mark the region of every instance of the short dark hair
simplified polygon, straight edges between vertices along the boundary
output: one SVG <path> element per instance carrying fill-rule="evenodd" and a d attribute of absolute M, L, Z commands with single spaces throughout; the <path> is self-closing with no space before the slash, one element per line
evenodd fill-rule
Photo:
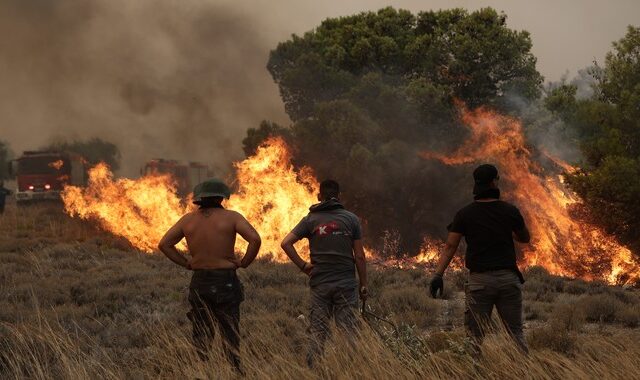
<path fill-rule="evenodd" d="M 329 179 L 321 182 L 320 187 L 320 195 L 323 199 L 327 200 L 333 198 L 338 198 L 339 196 L 340 190 L 338 182 Z"/>

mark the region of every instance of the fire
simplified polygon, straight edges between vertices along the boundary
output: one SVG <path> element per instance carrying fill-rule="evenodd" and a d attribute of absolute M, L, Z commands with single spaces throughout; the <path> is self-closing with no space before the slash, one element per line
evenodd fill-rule
<path fill-rule="evenodd" d="M 454 154 L 445 155 L 429 152 L 421 154 L 425 159 L 437 159 L 448 165 L 456 165 L 488 161 L 497 164 L 501 173 L 501 186 L 505 191 L 506 197 L 520 207 L 532 234 L 532 245 L 523 248 L 523 261 L 524 266 L 541 265 L 554 274 L 593 280 L 597 279 L 617 284 L 640 281 L 640 266 L 633 256 L 631 251 L 608 236 L 597 226 L 572 218 L 570 210 L 581 202 L 563 184 L 560 176 L 547 174 L 543 168 L 532 159 L 532 153 L 526 144 L 521 123 L 517 120 L 484 108 L 470 111 L 461 106 L 462 121 L 469 128 L 471 136 Z M 558 158 L 553 158 L 557 165 L 567 172 L 575 169 Z"/>
<path fill-rule="evenodd" d="M 185 213 L 189 211 L 188 207 L 184 206 L 175 194 L 175 187 L 170 177 L 165 175 L 146 176 L 135 180 L 125 178 L 114 180 L 113 175 L 106 164 L 101 163 L 89 170 L 89 179 L 87 188 L 71 186 L 65 186 L 62 196 L 66 212 L 72 216 L 76 216 L 83 219 L 92 219 L 97 221 L 102 228 L 118 236 L 124 237 L 135 247 L 145 252 L 153 252 L 163 234 Z M 187 248 L 183 240 L 179 246 L 182 250 Z"/>
<path fill-rule="evenodd" d="M 89 182 L 86 188 L 66 186 L 62 196 L 67 214 L 85 219 L 96 220 L 103 229 L 128 240 L 135 248 L 148 253 L 153 252 L 162 236 L 180 217 L 194 208 L 190 205 L 185 205 L 175 193 L 175 185 L 169 175 L 151 174 L 138 179 L 115 179 L 106 164 L 100 164 L 89 171 Z M 263 244 L 261 252 L 269 252 L 276 261 L 288 261 L 279 245 L 280 241 L 308 211 L 308 207 L 315 202 L 318 184 L 310 170 L 306 168 L 296 171 L 291 163 L 291 157 L 287 146 L 282 139 L 272 138 L 259 147 L 256 154 L 236 164 L 238 190 L 224 206 L 242 213 L 262 236 Z M 242 250 L 247 246 L 243 240 L 238 239 L 238 250 Z M 183 250 L 187 249 L 184 239 L 178 247 Z"/>
<path fill-rule="evenodd" d="M 367 257 L 372 258 L 372 262 L 384 267 L 395 267 L 403 269 L 412 269 L 421 268 L 426 269 L 428 268 L 433 269 L 445 247 L 445 241 L 433 239 L 429 237 L 424 237 L 419 253 L 415 256 L 406 256 L 385 259 L 379 258 L 376 252 L 368 251 L 366 253 Z M 464 266 L 462 255 L 456 254 L 449 266 L 452 270 L 461 270 Z"/>
<path fill-rule="evenodd" d="M 280 247 L 280 242 L 308 212 L 309 206 L 317 202 L 318 183 L 310 169 L 305 166 L 296 172 L 291 163 L 291 155 L 285 142 L 279 138 L 270 138 L 258 148 L 255 155 L 235 164 L 238 190 L 227 203 L 228 207 L 243 214 L 252 225 L 258 230 L 261 235 L 263 243 L 261 251 L 270 253 L 276 261 L 289 261 Z M 308 249 L 304 248 L 302 255 L 308 257 Z M 244 240 L 239 246 L 244 249 Z"/>
<path fill-rule="evenodd" d="M 51 162 L 47 165 L 57 170 L 59 170 L 63 167 L 64 163 L 63 160 L 57 160 L 55 161 Z"/>
<path fill-rule="evenodd" d="M 552 273 L 565 276 L 604 280 L 610 283 L 636 282 L 640 280 L 640 267 L 629 249 L 622 246 L 596 226 L 574 219 L 571 215 L 571 208 L 580 202 L 564 185 L 558 173 L 549 174 L 532 159 L 532 154 L 526 144 L 520 121 L 481 108 L 473 111 L 462 110 L 462 120 L 472 133 L 470 137 L 454 154 L 423 153 L 424 158 L 440 160 L 449 165 L 467 164 L 481 161 L 492 161 L 500 167 L 506 197 L 521 208 L 533 236 L 532 245 L 523 248 L 522 264 L 543 266 Z M 89 185 L 85 188 L 66 186 L 62 196 L 66 210 L 70 215 L 97 221 L 101 227 L 115 235 L 124 237 L 136 248 L 145 252 L 153 252 L 163 233 L 183 215 L 193 209 L 193 205 L 183 203 L 175 193 L 175 186 L 169 176 L 153 174 L 137 179 L 114 179 L 106 164 L 100 164 L 89 171 Z M 288 260 L 279 247 L 279 242 L 308 211 L 308 207 L 315 202 L 318 184 L 309 168 L 294 169 L 290 152 L 283 139 L 271 138 L 258 148 L 255 155 L 235 164 L 237 192 L 225 203 L 225 207 L 242 213 L 261 234 L 263 241 L 262 253 L 270 253 L 273 259 L 280 262 Z M 429 267 L 434 265 L 443 249 L 444 243 L 426 237 L 418 256 L 383 260 L 377 258 L 376 252 L 367 251 L 367 255 L 380 264 L 405 268 Z M 574 168 L 560 160 L 550 157 L 560 169 L 569 170 Z M 452 264 L 455 269 L 463 267 L 462 260 L 457 256 Z M 237 250 L 242 251 L 246 246 L 243 240 L 238 239 Z M 186 243 L 181 241 L 179 248 L 186 250 Z M 303 244 L 303 256 L 308 256 L 308 251 Z"/>

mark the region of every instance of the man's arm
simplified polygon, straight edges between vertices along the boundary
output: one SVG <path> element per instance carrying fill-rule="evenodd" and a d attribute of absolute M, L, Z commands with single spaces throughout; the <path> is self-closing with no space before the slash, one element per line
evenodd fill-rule
<path fill-rule="evenodd" d="M 462 233 L 453 232 L 449 232 L 445 245 L 444 251 L 441 255 L 438 262 L 435 273 L 437 275 L 442 276 L 450 263 L 456 252 L 462 237 Z"/>
<path fill-rule="evenodd" d="M 301 239 L 297 235 L 293 233 L 289 233 L 283 240 L 281 243 L 281 247 L 290 259 L 300 270 L 304 272 L 308 275 L 310 275 L 313 264 L 307 262 L 300 257 L 294 245 L 294 244 Z"/>
<path fill-rule="evenodd" d="M 259 251 L 261 244 L 261 238 L 258 233 L 253 227 L 242 215 L 238 214 L 239 218 L 236 222 L 236 232 L 244 239 L 248 242 L 248 246 L 245 254 L 241 260 L 235 264 L 242 268 L 247 268 L 255 259 Z"/>
<path fill-rule="evenodd" d="M 359 285 L 360 295 L 361 299 L 366 299 L 367 295 L 367 286 L 368 282 L 367 280 L 366 259 L 362 241 L 361 239 L 357 239 L 359 240 L 354 240 L 353 245 L 354 255 L 356 267 L 358 273 L 359 281 Z"/>
<path fill-rule="evenodd" d="M 455 232 L 449 232 L 443 253 L 441 255 L 437 265 L 435 273 L 430 283 L 430 292 L 433 298 L 437 298 L 438 294 L 443 295 L 444 289 L 443 274 L 450 263 L 458 247 L 463 233 Z"/>
<path fill-rule="evenodd" d="M 182 229 L 182 224 L 184 217 L 168 230 L 160 241 L 158 245 L 159 250 L 175 263 L 185 268 L 190 269 L 190 260 L 176 249 L 175 245 L 181 241 L 184 236 Z"/>
<path fill-rule="evenodd" d="M 514 237 L 517 242 L 524 243 L 529 243 L 531 239 L 530 233 L 526 226 L 525 225 L 522 229 L 514 231 Z"/>

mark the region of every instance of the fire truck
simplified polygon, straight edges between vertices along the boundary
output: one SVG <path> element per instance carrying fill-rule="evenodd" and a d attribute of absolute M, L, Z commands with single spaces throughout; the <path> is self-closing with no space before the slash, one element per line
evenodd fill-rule
<path fill-rule="evenodd" d="M 10 163 L 10 173 L 16 176 L 17 187 L 15 197 L 18 204 L 39 200 L 59 200 L 61 192 L 65 185 L 85 186 L 87 179 L 87 174 L 85 162 L 81 156 L 68 152 L 44 151 L 25 151 L 21 156 Z"/>
<path fill-rule="evenodd" d="M 176 160 L 160 159 L 153 159 L 146 163 L 142 171 L 141 175 L 169 174 L 174 180 L 176 187 L 176 191 L 179 196 L 184 197 L 191 193 L 194 186 L 203 181 L 211 177 L 212 173 L 210 169 L 207 165 L 197 162 L 192 162 L 184 163 Z"/>

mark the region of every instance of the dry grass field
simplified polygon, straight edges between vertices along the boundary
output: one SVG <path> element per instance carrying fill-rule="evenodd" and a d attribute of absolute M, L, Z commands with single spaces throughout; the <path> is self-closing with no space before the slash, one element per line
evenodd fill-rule
<path fill-rule="evenodd" d="M 372 323 L 377 331 L 365 326 L 355 346 L 347 345 L 342 337 L 334 336 L 318 369 L 313 373 L 305 367 L 304 353 L 308 295 L 306 279 L 293 265 L 276 264 L 263 257 L 248 269 L 239 271 L 246 288 L 246 300 L 241 307 L 242 356 L 247 378 L 297 379 L 302 378 L 360 379 L 449 378 L 563 379 L 586 378 L 640 378 L 640 291 L 553 277 L 540 268 L 529 269 L 525 286 L 526 333 L 532 352 L 527 358 L 518 353 L 503 333 L 495 334 L 484 343 L 484 356 L 476 361 L 468 354 L 468 346 L 462 326 L 464 273 L 448 274 L 445 278 L 447 290 L 444 301 L 427 297 L 428 275 L 421 269 L 371 268 L 371 310 L 392 319 L 399 327 L 395 333 L 384 325 Z M 64 216 L 58 207 L 40 205 L 19 209 L 11 204 L 0 220 L 0 378 L 71 379 L 100 378 L 201 378 L 234 378 L 234 374 L 217 348 L 211 361 L 200 362 L 190 344 L 190 328 L 186 316 L 189 273 L 159 255 L 139 254 L 125 242 L 96 230 L 90 225 Z"/>

